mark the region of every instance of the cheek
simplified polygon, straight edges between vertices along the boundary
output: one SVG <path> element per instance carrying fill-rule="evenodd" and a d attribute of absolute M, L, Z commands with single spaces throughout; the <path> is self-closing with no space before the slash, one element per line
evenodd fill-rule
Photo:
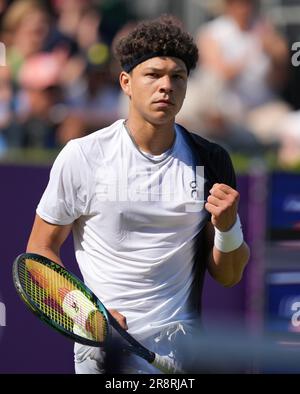
<path fill-rule="evenodd" d="M 136 86 L 134 86 L 132 90 L 133 94 L 136 98 L 137 100 L 141 100 L 142 97 L 145 101 L 150 100 L 154 93 L 156 92 L 157 88 L 153 82 L 145 81 Z"/>
<path fill-rule="evenodd" d="M 187 90 L 186 84 L 180 84 L 177 88 L 177 95 L 178 101 L 183 101 L 185 98 Z"/>
<path fill-rule="evenodd" d="M 187 87 L 187 81 L 182 81 L 180 84 L 179 88 L 181 91 L 184 97 L 186 95 Z"/>

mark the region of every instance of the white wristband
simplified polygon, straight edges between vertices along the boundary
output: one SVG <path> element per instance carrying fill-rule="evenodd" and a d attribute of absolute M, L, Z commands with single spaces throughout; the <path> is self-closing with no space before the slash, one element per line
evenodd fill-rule
<path fill-rule="evenodd" d="M 230 230 L 226 232 L 222 232 L 216 228 L 215 227 L 215 232 L 214 245 L 218 250 L 222 252 L 227 253 L 231 252 L 239 248 L 242 244 L 244 240 L 243 238 L 243 234 L 240 220 L 239 215 L 237 215 L 237 219 L 234 225 Z"/>

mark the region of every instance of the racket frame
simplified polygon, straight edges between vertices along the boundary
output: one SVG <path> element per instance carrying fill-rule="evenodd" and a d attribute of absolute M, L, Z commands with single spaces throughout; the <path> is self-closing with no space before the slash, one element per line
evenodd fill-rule
<path fill-rule="evenodd" d="M 94 293 L 77 277 L 73 274 L 71 274 L 62 266 L 43 256 L 32 253 L 23 253 L 16 258 L 13 264 L 13 280 L 17 292 L 27 307 L 42 321 L 60 333 L 78 343 L 89 346 L 96 347 L 105 347 L 105 346 L 109 340 L 111 332 L 110 327 L 111 319 L 107 310 Z M 30 259 L 50 268 L 56 272 L 64 275 L 72 281 L 78 286 L 80 291 L 95 304 L 99 312 L 103 314 L 106 321 L 106 325 L 108 331 L 103 342 L 95 341 L 78 335 L 66 329 L 61 325 L 57 323 L 45 314 L 33 300 L 28 296 L 21 283 L 19 276 L 19 265 L 20 261 L 26 259 Z"/>
<path fill-rule="evenodd" d="M 112 326 L 129 345 L 125 344 L 121 344 L 123 348 L 143 358 L 151 364 L 155 359 L 155 353 L 151 351 L 142 345 L 135 339 L 124 329 L 120 325 L 98 298 L 77 276 L 67 270 L 62 266 L 43 256 L 33 253 L 23 253 L 16 258 L 13 264 L 13 280 L 18 293 L 25 304 L 37 317 L 60 333 L 78 343 L 89 346 L 96 347 L 105 347 L 110 340 L 112 332 L 111 331 Z M 76 284 L 83 292 L 88 294 L 90 299 L 97 307 L 99 311 L 103 314 L 107 324 L 107 334 L 104 342 L 95 341 L 79 336 L 66 329 L 54 321 L 43 312 L 40 309 L 36 303 L 28 296 L 21 283 L 19 277 L 19 262 L 23 259 L 30 259 L 48 267 L 56 272 L 64 275 Z"/>

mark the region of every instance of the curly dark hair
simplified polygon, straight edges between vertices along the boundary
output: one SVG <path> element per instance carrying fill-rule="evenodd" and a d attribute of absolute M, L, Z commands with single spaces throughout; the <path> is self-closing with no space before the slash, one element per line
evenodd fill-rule
<path fill-rule="evenodd" d="M 140 22 L 128 35 L 120 39 L 116 44 L 114 49 L 115 55 L 124 70 L 129 72 L 139 64 L 152 57 L 159 56 L 167 56 L 176 57 L 182 60 L 186 65 L 188 73 L 195 68 L 198 61 L 198 50 L 191 35 L 183 30 L 181 22 L 173 16 L 169 15 L 164 15 L 154 20 Z"/>

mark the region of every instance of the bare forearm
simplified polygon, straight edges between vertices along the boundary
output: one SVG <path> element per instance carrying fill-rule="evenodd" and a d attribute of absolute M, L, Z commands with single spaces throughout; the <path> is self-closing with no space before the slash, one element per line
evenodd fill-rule
<path fill-rule="evenodd" d="M 243 243 L 240 248 L 228 253 L 224 253 L 219 251 L 216 247 L 214 247 L 209 258 L 208 265 L 208 269 L 210 273 L 215 280 L 221 284 L 226 287 L 231 287 L 237 284 L 241 280 L 243 272 L 248 262 L 250 255 L 249 248 L 246 243 Z"/>
<path fill-rule="evenodd" d="M 56 251 L 53 249 L 44 245 L 34 243 L 29 241 L 26 251 L 28 253 L 35 253 L 43 256 L 48 258 L 53 261 L 63 266 L 63 264 L 61 260 L 59 255 L 59 251 Z"/>
<path fill-rule="evenodd" d="M 60 226 L 51 224 L 46 222 L 37 215 L 36 214 L 35 220 L 29 240 L 27 246 L 27 252 L 39 254 L 50 259 L 58 264 L 63 265 L 60 256 L 60 250 L 62 245 L 71 231 L 72 225 Z"/>

